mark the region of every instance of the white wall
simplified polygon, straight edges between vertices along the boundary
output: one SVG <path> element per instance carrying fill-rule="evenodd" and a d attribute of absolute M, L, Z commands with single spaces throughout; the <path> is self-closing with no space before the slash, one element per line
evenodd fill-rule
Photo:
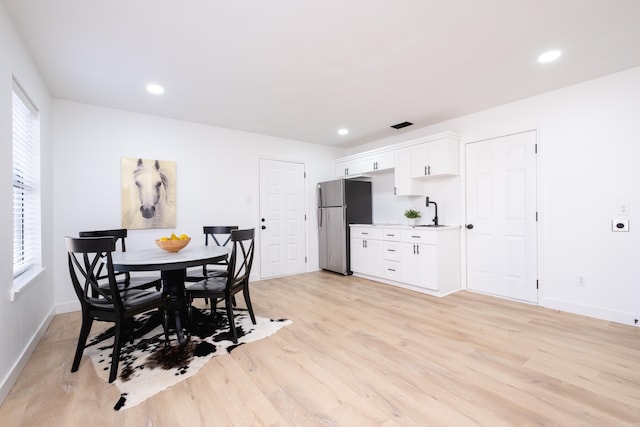
<path fill-rule="evenodd" d="M 542 95 L 402 134 L 350 149 L 348 155 L 445 131 L 454 131 L 462 137 L 462 151 L 467 143 L 529 129 L 537 129 L 539 141 L 539 173 L 540 249 L 540 303 L 544 306 L 629 324 L 640 317 L 640 237 L 640 166 L 640 67 Z M 405 208 L 408 201 L 386 197 L 384 218 Z M 631 232 L 627 233 L 612 233 L 610 221 L 620 217 L 629 219 Z M 617 215 L 617 206 L 624 202 L 630 205 L 630 214 L 626 216 Z M 459 203 L 459 223 L 464 224 L 463 204 Z M 585 287 L 577 286 L 577 276 L 585 277 Z"/>
<path fill-rule="evenodd" d="M 316 182 L 333 178 L 333 160 L 344 153 L 342 149 L 242 132 L 60 100 L 54 100 L 54 238 L 56 302 L 60 311 L 77 309 L 76 297 L 69 282 L 65 261 L 64 236 L 75 236 L 81 230 L 120 228 L 120 157 L 137 157 L 177 161 L 177 229 L 130 230 L 126 249 L 155 247 L 153 240 L 176 231 L 203 240 L 202 225 L 232 225 L 259 228 L 259 159 L 264 158 L 304 163 L 307 173 L 306 188 L 308 272 L 318 268 L 315 195 Z M 254 278 L 260 277 L 259 248 L 257 243 L 253 273 Z"/>
<path fill-rule="evenodd" d="M 51 185 L 51 98 L 34 64 L 19 38 L 4 9 L 4 5 L 0 2 L 0 168 L 3 172 L 0 176 L 0 198 L 5 201 L 0 210 L 0 226 L 5 232 L 5 238 L 0 241 L 0 311 L 0 379 L 0 402 L 3 400 L 26 361 L 29 353 L 37 343 L 38 338 L 44 331 L 52 315 L 54 294 L 51 243 L 52 210 Z M 38 108 L 41 127 L 41 160 L 42 194 L 41 206 L 43 215 L 42 232 L 43 253 L 42 260 L 45 271 L 17 296 L 14 302 L 10 302 L 10 290 L 13 282 L 12 243 L 9 230 L 13 230 L 12 193 L 12 74 L 16 78 Z"/>

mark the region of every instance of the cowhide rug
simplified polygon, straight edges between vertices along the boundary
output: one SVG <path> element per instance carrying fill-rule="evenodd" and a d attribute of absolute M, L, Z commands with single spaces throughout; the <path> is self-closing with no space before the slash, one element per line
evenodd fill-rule
<path fill-rule="evenodd" d="M 113 383 L 122 395 L 114 406 L 115 410 L 133 407 L 159 392 L 192 376 L 213 357 L 228 354 L 238 346 L 270 336 L 284 326 L 291 324 L 291 320 L 281 319 L 275 320 L 256 316 L 256 325 L 252 324 L 248 312 L 237 308 L 234 312 L 238 340 L 238 344 L 233 343 L 228 326 L 227 316 L 219 309 L 215 315 L 215 322 L 210 322 L 209 310 L 201 310 L 202 315 L 192 328 L 191 339 L 183 346 L 178 345 L 175 334 L 170 334 L 171 344 L 167 350 L 164 346 L 164 333 L 161 325 L 135 340 L 132 344 L 126 341 L 121 352 L 117 378 Z M 90 357 L 99 376 L 108 382 L 113 344 L 113 337 L 104 339 L 105 335 L 111 333 L 110 329 L 90 339 L 84 354 Z M 135 326 L 140 327 L 149 316 L 143 315 L 135 318 Z"/>

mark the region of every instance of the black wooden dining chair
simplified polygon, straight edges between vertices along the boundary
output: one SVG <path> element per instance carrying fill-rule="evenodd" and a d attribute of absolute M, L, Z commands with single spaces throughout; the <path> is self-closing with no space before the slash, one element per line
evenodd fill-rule
<path fill-rule="evenodd" d="M 140 276 L 136 275 L 132 276 L 129 272 L 116 272 L 116 278 L 120 289 L 125 289 L 129 288 L 134 289 L 146 289 L 153 288 L 160 290 L 162 286 L 161 278 L 158 276 Z M 126 240 L 128 233 L 128 229 L 113 229 L 111 230 L 105 230 L 83 231 L 79 232 L 79 237 L 111 237 L 116 241 L 116 249 L 119 242 L 120 251 L 126 252 Z M 101 279 L 104 274 L 100 270 L 98 279 Z"/>
<path fill-rule="evenodd" d="M 152 289 L 120 289 L 113 267 L 112 254 L 115 249 L 115 240 L 110 237 L 93 237 L 79 238 L 65 237 L 68 256 L 68 265 L 73 286 L 81 305 L 82 323 L 71 371 L 74 372 L 78 370 L 84 349 L 94 320 L 114 323 L 114 342 L 111 360 L 109 382 L 113 382 L 117 375 L 119 356 L 122 345 L 133 331 L 133 319 L 135 315 L 157 309 L 162 314 L 165 337 L 165 345 L 168 345 L 168 318 L 165 306 L 165 298 L 160 291 Z M 106 281 L 108 291 L 104 285 Z"/>
<path fill-rule="evenodd" d="M 250 298 L 249 285 L 249 278 L 253 261 L 255 237 L 255 229 L 247 229 L 243 230 L 232 230 L 230 234 L 231 253 L 228 262 L 225 276 L 208 277 L 198 282 L 190 284 L 186 287 L 188 306 L 189 323 L 192 324 L 193 314 L 192 301 L 196 298 L 211 298 L 211 315 L 214 316 L 218 299 L 224 300 L 228 320 L 234 343 L 237 343 L 237 333 L 235 325 L 233 308 L 235 294 L 242 291 L 253 325 L 256 321 Z"/>
<path fill-rule="evenodd" d="M 231 231 L 240 229 L 238 226 L 203 226 L 203 232 L 205 236 L 205 247 L 210 244 L 224 247 L 228 246 L 231 239 Z M 228 258 L 213 264 L 202 265 L 202 272 L 188 272 L 186 280 L 189 282 L 196 282 L 208 277 L 221 277 L 226 275 L 227 273 Z"/>

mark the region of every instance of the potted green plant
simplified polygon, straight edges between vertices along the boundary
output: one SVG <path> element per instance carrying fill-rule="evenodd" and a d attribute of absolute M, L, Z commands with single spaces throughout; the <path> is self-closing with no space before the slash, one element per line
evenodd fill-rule
<path fill-rule="evenodd" d="M 413 209 L 409 209 L 404 212 L 405 217 L 408 218 L 409 224 L 412 227 L 416 225 L 416 223 L 417 219 L 421 217 L 421 216 L 420 212 Z"/>

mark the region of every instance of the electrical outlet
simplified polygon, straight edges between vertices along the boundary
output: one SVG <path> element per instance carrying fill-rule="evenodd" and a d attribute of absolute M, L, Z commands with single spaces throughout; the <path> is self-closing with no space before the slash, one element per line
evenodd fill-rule
<path fill-rule="evenodd" d="M 586 287 L 585 280 L 584 276 L 577 276 L 576 283 L 578 287 Z"/>
<path fill-rule="evenodd" d="M 622 220 L 618 219 L 620 220 L 612 220 L 611 223 L 612 231 L 615 232 L 628 232 L 629 230 L 629 220 Z"/>

